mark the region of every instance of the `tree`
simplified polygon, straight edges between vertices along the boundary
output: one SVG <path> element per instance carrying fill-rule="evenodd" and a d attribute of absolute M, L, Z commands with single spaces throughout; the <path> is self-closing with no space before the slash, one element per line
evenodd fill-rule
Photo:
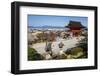
<path fill-rule="evenodd" d="M 37 51 L 36 50 L 32 48 L 28 48 L 28 60 L 43 60 L 44 58 L 41 54 L 37 53 Z"/>
<path fill-rule="evenodd" d="M 85 34 L 85 38 L 81 40 L 80 40 L 78 44 L 77 45 L 76 43 L 77 47 L 81 47 L 83 49 L 84 55 L 86 58 L 88 54 L 88 36 L 86 35 Z"/>

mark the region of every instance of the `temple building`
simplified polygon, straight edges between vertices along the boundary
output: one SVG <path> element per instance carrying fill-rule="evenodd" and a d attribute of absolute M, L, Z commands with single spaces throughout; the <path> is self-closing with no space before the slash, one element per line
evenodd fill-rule
<path fill-rule="evenodd" d="M 69 28 L 68 32 L 69 31 L 73 33 L 73 36 L 77 36 L 80 35 L 81 32 L 83 28 L 85 28 L 81 23 L 81 22 L 74 21 L 70 21 L 68 25 L 64 27 Z"/>

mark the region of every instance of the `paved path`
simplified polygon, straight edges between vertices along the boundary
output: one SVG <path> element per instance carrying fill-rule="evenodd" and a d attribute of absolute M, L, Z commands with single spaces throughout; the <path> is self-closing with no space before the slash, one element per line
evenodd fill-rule
<path fill-rule="evenodd" d="M 61 49 L 64 51 L 70 48 L 75 47 L 75 44 L 79 42 L 78 41 L 76 38 L 75 36 L 73 39 L 66 40 L 64 39 L 60 39 L 60 38 L 56 40 L 58 41 L 54 41 L 52 44 L 52 48 L 53 54 L 58 54 L 60 50 L 58 46 L 58 44 L 62 41 L 64 45 L 65 46 Z M 34 43 L 32 47 L 37 50 L 37 52 L 41 54 L 45 54 L 46 53 L 45 50 L 46 43 L 36 43 L 35 45 Z"/>

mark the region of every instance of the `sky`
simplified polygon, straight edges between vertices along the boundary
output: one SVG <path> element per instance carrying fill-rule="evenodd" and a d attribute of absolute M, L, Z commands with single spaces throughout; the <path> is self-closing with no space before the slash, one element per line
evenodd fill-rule
<path fill-rule="evenodd" d="M 86 27 L 88 26 L 88 17 L 84 17 L 74 16 L 57 16 L 43 15 L 28 15 L 28 26 L 36 26 L 34 27 L 39 26 L 48 26 L 46 25 L 51 26 L 63 27 L 68 25 L 69 21 L 76 21 L 81 22 L 82 25 Z"/>

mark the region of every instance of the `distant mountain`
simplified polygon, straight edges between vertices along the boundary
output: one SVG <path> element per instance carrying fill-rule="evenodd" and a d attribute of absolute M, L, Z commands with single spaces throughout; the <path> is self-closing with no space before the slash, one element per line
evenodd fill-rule
<path fill-rule="evenodd" d="M 28 26 L 28 28 L 64 28 L 64 26 L 52 26 L 48 25 L 44 25 L 42 26 Z"/>

